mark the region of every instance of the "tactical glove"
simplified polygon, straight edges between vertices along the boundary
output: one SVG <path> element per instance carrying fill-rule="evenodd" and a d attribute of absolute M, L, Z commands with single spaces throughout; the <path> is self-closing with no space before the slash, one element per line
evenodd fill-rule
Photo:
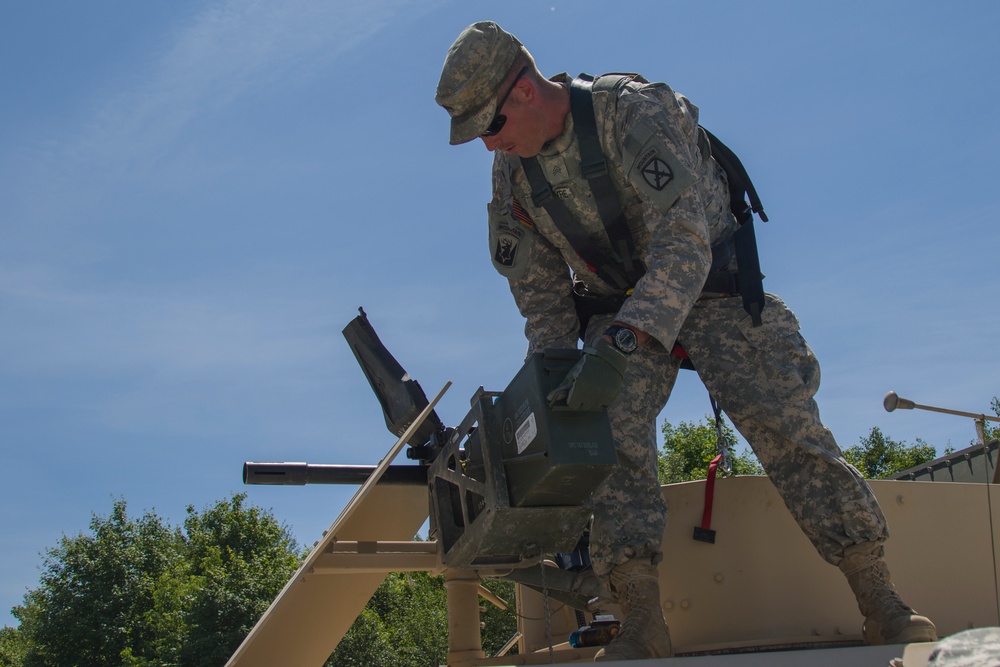
<path fill-rule="evenodd" d="M 577 410 L 598 410 L 611 404 L 617 395 L 627 367 L 628 357 L 602 338 L 599 338 L 593 347 L 588 346 L 584 347 L 582 356 L 558 386 L 547 395 L 549 407 L 566 407 Z"/>

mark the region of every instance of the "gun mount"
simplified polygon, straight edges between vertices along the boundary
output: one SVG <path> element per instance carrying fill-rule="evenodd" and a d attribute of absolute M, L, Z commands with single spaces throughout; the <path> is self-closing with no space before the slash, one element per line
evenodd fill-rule
<path fill-rule="evenodd" d="M 471 398 L 471 409 L 456 428 L 447 428 L 433 410 L 408 441 L 407 457 L 419 464 L 388 466 L 379 484 L 427 485 L 431 523 L 430 536 L 439 540 L 442 564 L 452 568 L 500 567 L 521 568 L 536 564 L 546 555 L 574 552 L 587 528 L 591 514 L 586 500 L 617 462 L 606 410 L 584 412 L 548 407 L 546 397 L 580 358 L 578 350 L 550 350 L 532 355 L 503 392 L 491 392 L 480 387 Z M 381 405 L 388 431 L 400 437 L 428 404 L 426 395 L 382 343 L 362 308 L 359 315 L 342 331 Z M 245 462 L 243 478 L 246 484 L 360 484 L 374 471 L 374 467 L 319 464 Z"/>
<path fill-rule="evenodd" d="M 563 414 L 546 406 L 545 394 L 574 362 L 573 351 L 531 357 L 504 392 L 475 391 L 470 411 L 455 429 L 426 420 L 448 385 L 429 403 L 417 392 L 401 366 L 372 385 L 385 407 L 396 393 L 417 398 L 386 410 L 386 425 L 395 433 L 405 425 L 396 444 L 377 466 L 247 463 L 244 469 L 246 483 L 364 483 L 228 661 L 226 667 L 270 667 L 276 664 L 323 665 L 388 572 L 423 571 L 444 574 L 448 613 L 448 666 L 457 667 L 590 663 L 597 649 L 580 632 L 590 598 L 604 595 L 594 577 L 587 577 L 586 548 L 545 558 L 586 535 L 583 497 L 601 478 L 606 442 L 577 449 L 577 434 L 562 427 Z M 672 515 L 663 536 L 661 608 L 670 628 L 676 657 L 656 662 L 726 667 L 734 665 L 884 665 L 925 666 L 933 644 L 863 646 L 857 604 L 839 571 L 820 559 L 765 476 L 723 478 L 715 485 L 713 527 L 722 538 L 712 545 L 691 538 L 690 526 L 701 520 L 708 487 L 704 481 L 665 485 L 660 489 Z M 1000 519 L 992 508 L 1000 502 L 993 441 L 925 465 L 928 481 L 875 480 L 870 483 L 894 532 L 886 551 L 895 583 L 936 624 L 942 637 L 974 627 L 1000 627 L 1000 569 L 996 555 L 1000 541 Z M 482 577 L 502 577 L 516 582 L 518 633 L 498 655 L 485 657 L 477 623 Z M 417 464 L 389 465 L 406 442 Z M 435 541 L 411 540 L 429 516 Z M 607 415 L 575 413 L 573 420 L 590 420 L 598 430 Z M 572 489 L 566 480 L 584 478 L 583 488 Z M 618 607 L 601 599 L 601 610 L 616 613 Z M 517 656 L 502 655 L 516 640 Z M 380 344 L 364 353 L 388 354 Z M 601 629 L 596 616 L 588 629 Z"/>
<path fill-rule="evenodd" d="M 579 358 L 577 351 L 553 351 L 530 357 L 503 392 L 475 391 L 465 419 L 451 429 L 432 412 L 448 385 L 431 402 L 378 340 L 364 313 L 346 329 L 367 338 L 351 345 L 384 410 L 386 426 L 400 438 L 376 467 L 293 463 L 246 463 L 244 481 L 267 484 L 364 483 L 228 661 L 227 667 L 270 667 L 276 664 L 323 665 L 389 571 L 426 571 L 444 574 L 448 613 L 448 664 L 452 667 L 589 663 L 598 649 L 589 641 L 606 628 L 597 622 L 583 625 L 598 596 L 601 611 L 618 613 L 595 577 L 588 577 L 586 498 L 615 461 L 605 412 L 569 413 L 549 408 L 545 397 Z M 926 665 L 932 644 L 862 646 L 860 612 L 839 571 L 820 559 L 765 476 L 720 479 L 714 488 L 713 528 L 722 536 L 715 545 L 692 539 L 690 529 L 701 518 L 709 489 L 705 481 L 666 485 L 660 489 L 672 515 L 664 533 L 661 608 L 670 628 L 677 665 L 690 659 L 706 666 L 831 664 L 876 667 L 901 658 L 906 667 Z M 951 455 L 940 481 L 870 481 L 894 533 L 886 551 L 895 582 L 935 622 L 942 637 L 973 627 L 1000 626 L 1000 570 L 996 559 L 1000 520 L 991 508 L 1000 503 L 1000 487 L 990 481 L 995 443 Z M 483 576 L 516 581 L 518 625 L 518 656 L 484 656 L 477 617 Z M 411 540 L 430 515 L 432 542 Z M 408 443 L 412 465 L 391 465 L 396 454 Z M 966 481 L 959 481 L 958 468 L 980 471 Z"/>

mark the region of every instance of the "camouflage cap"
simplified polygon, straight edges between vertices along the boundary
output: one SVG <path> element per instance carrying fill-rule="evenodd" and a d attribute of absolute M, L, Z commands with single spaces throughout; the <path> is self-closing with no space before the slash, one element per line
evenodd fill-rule
<path fill-rule="evenodd" d="M 436 102 L 447 110 L 451 117 L 450 144 L 455 145 L 473 140 L 486 130 L 495 115 L 498 90 L 523 48 L 522 44 L 513 36 L 491 21 L 482 21 L 469 26 L 462 32 L 449 49 L 436 92 Z"/>

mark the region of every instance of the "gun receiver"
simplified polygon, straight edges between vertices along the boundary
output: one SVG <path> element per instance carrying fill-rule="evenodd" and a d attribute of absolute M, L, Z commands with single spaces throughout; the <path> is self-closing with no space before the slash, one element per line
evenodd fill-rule
<path fill-rule="evenodd" d="M 454 568 L 506 567 L 521 568 L 537 563 L 547 554 L 574 552 L 590 520 L 587 498 L 617 462 L 607 410 L 581 411 L 549 408 L 547 398 L 581 357 L 579 350 L 549 350 L 531 355 L 503 392 L 475 391 L 469 412 L 456 428 L 446 427 L 434 411 L 407 441 L 409 458 L 420 460 L 420 465 L 390 465 L 381 484 L 425 484 L 429 492 L 431 536 L 439 542 L 442 564 Z M 388 430 L 400 438 L 430 403 L 423 391 L 382 344 L 361 307 L 358 316 L 342 331 L 381 406 Z M 374 468 L 366 466 L 311 465 L 304 463 L 249 463 L 244 463 L 244 481 L 249 484 L 364 483 Z"/>

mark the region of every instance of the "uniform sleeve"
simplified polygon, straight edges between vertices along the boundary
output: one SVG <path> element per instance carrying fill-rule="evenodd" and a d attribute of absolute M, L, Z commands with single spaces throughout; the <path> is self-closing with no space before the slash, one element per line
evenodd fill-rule
<path fill-rule="evenodd" d="M 623 98 L 619 110 L 619 131 L 625 175 L 642 200 L 643 218 L 650 240 L 645 257 L 646 271 L 619 312 L 617 319 L 648 333 L 668 347 L 674 342 L 688 313 L 699 296 L 711 265 L 711 236 L 703 200 L 698 183 L 702 157 L 698 144 L 697 108 L 663 84 L 656 84 Z"/>

